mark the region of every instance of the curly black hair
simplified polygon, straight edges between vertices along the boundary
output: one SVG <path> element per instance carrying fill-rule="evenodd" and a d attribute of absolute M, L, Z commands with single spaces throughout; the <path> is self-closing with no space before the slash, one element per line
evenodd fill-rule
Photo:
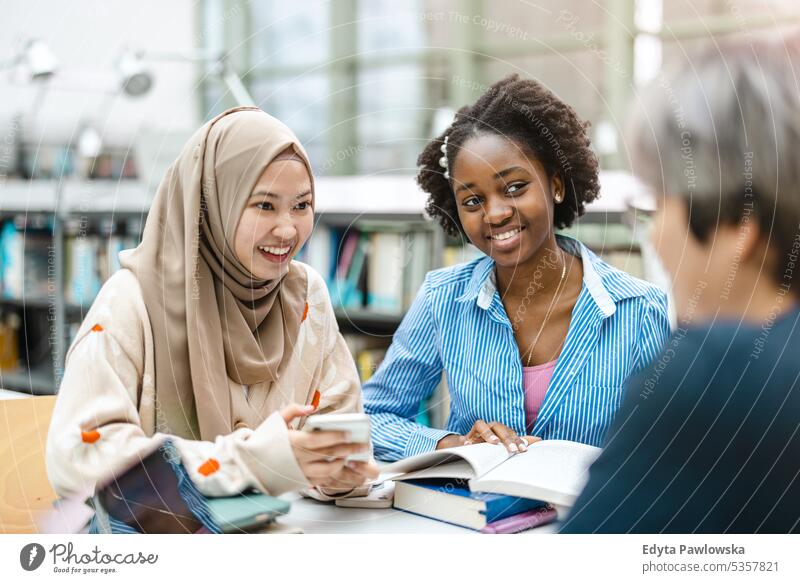
<path fill-rule="evenodd" d="M 441 148 L 447 135 L 447 160 L 451 169 L 459 150 L 469 138 L 484 133 L 492 133 L 512 139 L 542 164 L 549 177 L 560 174 L 565 187 L 565 199 L 555 207 L 554 224 L 557 228 L 569 227 L 584 212 L 585 206 L 599 195 L 598 160 L 591 148 L 587 131 L 590 124 L 581 120 L 573 109 L 537 81 L 519 78 L 515 73 L 492 85 L 473 105 L 463 107 L 458 111 L 452 124 L 439 136 L 430 141 L 418 158 L 417 182 L 429 196 L 426 207 L 428 214 L 437 220 L 446 232 L 454 236 L 465 235 L 458 216 L 455 199 L 450 180 L 444 176 L 445 170 L 440 164 Z"/>

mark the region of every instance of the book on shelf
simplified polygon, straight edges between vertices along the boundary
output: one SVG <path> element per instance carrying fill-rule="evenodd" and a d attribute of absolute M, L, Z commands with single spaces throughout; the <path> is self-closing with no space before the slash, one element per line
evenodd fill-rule
<path fill-rule="evenodd" d="M 19 368 L 19 333 L 22 322 L 20 315 L 15 311 L 4 311 L 0 317 L 0 375 Z"/>
<path fill-rule="evenodd" d="M 442 267 L 451 267 L 459 264 L 468 263 L 474 260 L 486 256 L 478 249 L 470 244 L 462 245 L 448 245 L 443 249 Z"/>
<path fill-rule="evenodd" d="M 139 178 L 136 162 L 128 147 L 106 148 L 95 157 L 82 156 L 71 144 L 49 144 L 20 142 L 16 154 L 17 158 L 14 173 L 21 178 L 28 180 L 54 179 L 61 180 L 68 178 L 86 179 L 91 180 L 96 179 L 127 180 Z"/>
<path fill-rule="evenodd" d="M 68 223 L 64 240 L 64 248 L 59 250 L 54 247 L 52 227 L 49 220 L 39 217 L 34 221 L 19 217 L 12 220 L 3 221 L 0 231 L 0 281 L 3 298 L 22 300 L 40 300 L 51 298 L 58 288 L 55 283 L 55 255 L 57 251 L 63 253 L 64 263 L 64 298 L 69 303 L 86 307 L 95 298 L 103 282 L 120 267 L 118 256 L 120 250 L 136 246 L 137 238 L 126 233 L 98 234 L 79 234 L 81 228 L 78 220 Z"/>
<path fill-rule="evenodd" d="M 87 307 L 93 301 L 100 289 L 102 282 L 99 258 L 101 243 L 98 237 L 68 237 L 65 241 L 64 255 L 65 259 L 65 298 L 68 303 Z"/>
<path fill-rule="evenodd" d="M 332 271 L 336 268 L 335 261 L 335 243 L 333 234 L 333 230 L 326 226 L 318 223 L 315 227 L 312 235 L 300 251 L 296 259 L 305 263 L 311 267 L 325 279 L 326 284 L 330 285 Z"/>
<path fill-rule="evenodd" d="M 378 314 L 391 315 L 401 315 L 411 304 L 427 272 L 436 266 L 433 260 L 433 235 L 427 227 L 415 223 L 397 224 L 365 221 L 353 227 L 341 228 L 318 224 L 312 237 L 297 259 L 307 263 L 322 275 L 328 285 L 334 307 L 339 309 L 364 310 Z"/>
<path fill-rule="evenodd" d="M 571 507 L 588 479 L 588 469 L 600 452 L 599 448 L 580 443 L 560 440 L 543 440 L 530 445 L 526 452 L 511 454 L 503 446 L 484 443 L 445 449 L 421 454 L 384 466 L 381 473 L 383 478 L 397 481 L 438 479 L 443 478 L 464 480 L 471 492 L 484 492 L 543 501 L 560 508 Z"/>
<path fill-rule="evenodd" d="M 390 338 L 373 336 L 362 334 L 344 334 L 344 338 L 349 350 L 355 360 L 361 383 L 366 382 L 375 372 L 380 365 L 384 358 L 390 342 Z"/>
<path fill-rule="evenodd" d="M 0 234 L 0 263 L 2 267 L 2 293 L 4 298 L 21 298 L 23 289 L 24 257 L 24 237 L 17 229 L 12 221 L 5 221 Z"/>
<path fill-rule="evenodd" d="M 65 298 L 68 303 L 79 306 L 88 307 L 97 295 L 103 283 L 120 268 L 118 253 L 124 249 L 135 247 L 137 243 L 137 238 L 127 233 L 127 231 L 111 224 L 101 224 L 100 233 L 96 232 L 81 233 L 87 228 L 76 220 L 67 225 L 64 248 L 65 268 Z"/>
<path fill-rule="evenodd" d="M 333 281 L 332 300 L 335 306 L 343 308 L 358 308 L 364 306 L 364 290 L 361 284 L 362 274 L 366 266 L 369 244 L 369 238 L 366 234 L 353 230 L 346 235 L 343 243 L 339 261 L 336 267 L 335 276 Z"/>
<path fill-rule="evenodd" d="M 386 348 L 378 348 L 376 349 L 366 349 L 359 352 L 355 355 L 360 378 L 363 383 L 372 377 L 384 359 L 386 352 Z"/>
<path fill-rule="evenodd" d="M 54 275 L 52 260 L 52 229 L 48 221 L 39 220 L 34 223 L 27 222 L 22 218 L 4 221 L 0 230 L 0 279 L 2 283 L 2 297 L 12 299 L 43 299 L 47 298 L 51 288 L 50 284 Z"/>
<path fill-rule="evenodd" d="M 55 388 L 51 349 L 51 321 L 48 317 L 49 312 L 44 310 L 40 311 L 40 317 L 28 317 L 20 304 L 3 305 L 0 317 L 0 386 L 6 389 L 37 393 L 52 393 Z"/>
<path fill-rule="evenodd" d="M 434 478 L 430 479 L 396 481 L 393 506 L 398 509 L 464 527 L 479 530 L 494 522 L 525 512 L 545 506 L 544 502 L 537 500 L 484 492 L 473 492 L 466 480 L 454 478 Z"/>

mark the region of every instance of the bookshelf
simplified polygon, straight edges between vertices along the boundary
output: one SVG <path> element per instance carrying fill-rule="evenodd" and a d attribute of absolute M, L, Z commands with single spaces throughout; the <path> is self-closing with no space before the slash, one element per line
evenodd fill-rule
<path fill-rule="evenodd" d="M 18 366 L 0 360 L 0 388 L 35 394 L 54 394 L 62 372 L 65 354 L 71 340 L 70 330 L 80 323 L 104 277 L 83 286 L 77 295 L 72 284 L 76 269 L 69 253 L 76 242 L 96 248 L 106 247 L 112 237 L 118 236 L 130 246 L 138 243 L 154 193 L 138 181 L 38 180 L 8 180 L 0 185 L 0 229 L 10 224 L 17 233 L 5 242 L 15 250 L 13 259 L 6 253 L 2 263 L 3 275 L 9 275 L 0 287 L 0 321 L 13 313 L 18 319 L 17 337 L 9 339 L 18 345 Z M 368 224 L 370 233 L 411 231 L 425 233 L 427 239 L 425 271 L 440 266 L 433 258 L 442 256 L 443 235 L 423 214 L 425 198 L 408 178 L 391 176 L 321 178 L 316 181 L 316 202 L 315 237 L 334 229 L 342 233 L 359 232 Z M 391 310 L 372 310 L 365 300 L 346 306 L 337 302 L 336 315 L 343 333 L 349 336 L 370 336 L 370 345 L 388 345 L 407 307 L 405 300 Z M 326 260 L 309 256 L 309 244 L 298 259 L 319 264 Z M 27 261 L 36 251 L 43 252 L 44 264 L 32 264 Z M 335 240 L 328 252 L 339 253 Z M 41 245 L 32 245 L 34 233 Z"/>
<path fill-rule="evenodd" d="M 8 286 L 3 278 L 0 296 L 0 330 L 6 331 L 16 321 L 17 337 L 0 335 L 0 388 L 35 394 L 55 394 L 72 334 L 81 321 L 104 277 L 113 271 L 115 251 L 138 243 L 155 190 L 136 180 L 10 180 L 0 183 L 0 251 L 3 255 L 1 276 L 9 274 L 15 285 Z M 309 263 L 327 279 L 339 326 L 352 352 L 363 381 L 374 372 L 426 272 L 445 265 L 468 261 L 480 254 L 474 248 L 451 241 L 424 214 L 426 195 L 418 189 L 411 176 L 378 175 L 351 177 L 325 177 L 316 179 L 316 213 L 314 233 L 297 259 Z M 629 175 L 621 172 L 601 172 L 602 198 L 588 207 L 586 215 L 568 231 L 615 265 L 649 279 L 646 249 L 641 242 L 643 220 L 651 210 L 641 186 Z M 424 409 L 423 421 L 439 426 L 445 423 L 449 406 L 444 384 Z M 82 270 L 95 277 L 93 284 L 74 287 L 76 245 L 85 253 L 95 252 L 103 257 Z M 3 229 L 12 223 L 19 237 L 2 240 Z M 44 256 L 38 251 L 25 248 L 34 241 L 47 248 Z M 17 264 L 6 254 L 8 243 L 17 251 Z"/>

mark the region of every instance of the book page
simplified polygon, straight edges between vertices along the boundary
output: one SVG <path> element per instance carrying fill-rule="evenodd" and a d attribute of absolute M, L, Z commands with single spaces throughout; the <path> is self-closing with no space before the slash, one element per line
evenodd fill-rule
<path fill-rule="evenodd" d="M 541 500 L 562 506 L 571 506 L 585 485 L 588 478 L 588 468 L 600 453 L 602 449 L 575 442 L 556 440 L 544 440 L 531 445 L 527 452 L 516 454 L 508 460 L 481 477 L 471 481 L 470 486 L 473 491 L 483 491 Z"/>
<path fill-rule="evenodd" d="M 455 447 L 421 454 L 395 462 L 381 468 L 381 479 L 406 479 L 404 474 L 414 472 L 414 477 L 422 477 L 417 471 L 431 468 L 424 477 L 446 477 L 469 478 L 483 475 L 512 456 L 503 446 L 484 443 L 472 445 Z M 450 468 L 448 464 L 452 462 L 461 462 Z"/>
<path fill-rule="evenodd" d="M 450 461 L 446 463 L 408 472 L 391 479 L 406 480 L 441 478 L 458 479 L 468 481 L 475 477 L 475 472 L 471 465 L 466 461 L 460 458 L 454 458 L 455 461 Z"/>

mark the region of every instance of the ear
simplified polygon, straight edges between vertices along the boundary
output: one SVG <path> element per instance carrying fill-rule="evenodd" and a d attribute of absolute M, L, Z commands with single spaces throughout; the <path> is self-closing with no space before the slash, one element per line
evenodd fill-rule
<path fill-rule="evenodd" d="M 564 182 L 560 174 L 561 173 L 556 173 L 552 176 L 550 185 L 555 204 L 560 204 L 564 199 L 565 195 L 565 191 Z"/>
<path fill-rule="evenodd" d="M 746 261 L 752 259 L 756 259 L 759 263 L 763 260 L 764 247 L 762 239 L 762 232 L 755 215 L 747 216 L 737 225 L 739 241 L 738 244 L 741 249 L 741 260 Z"/>
<path fill-rule="evenodd" d="M 721 224 L 717 227 L 715 237 L 709 237 L 709 242 L 725 250 L 724 254 L 729 254 L 741 265 L 755 260 L 760 264 L 764 258 L 765 247 L 761 237 L 761 230 L 755 216 L 746 216 L 740 222 L 732 224 Z"/>

